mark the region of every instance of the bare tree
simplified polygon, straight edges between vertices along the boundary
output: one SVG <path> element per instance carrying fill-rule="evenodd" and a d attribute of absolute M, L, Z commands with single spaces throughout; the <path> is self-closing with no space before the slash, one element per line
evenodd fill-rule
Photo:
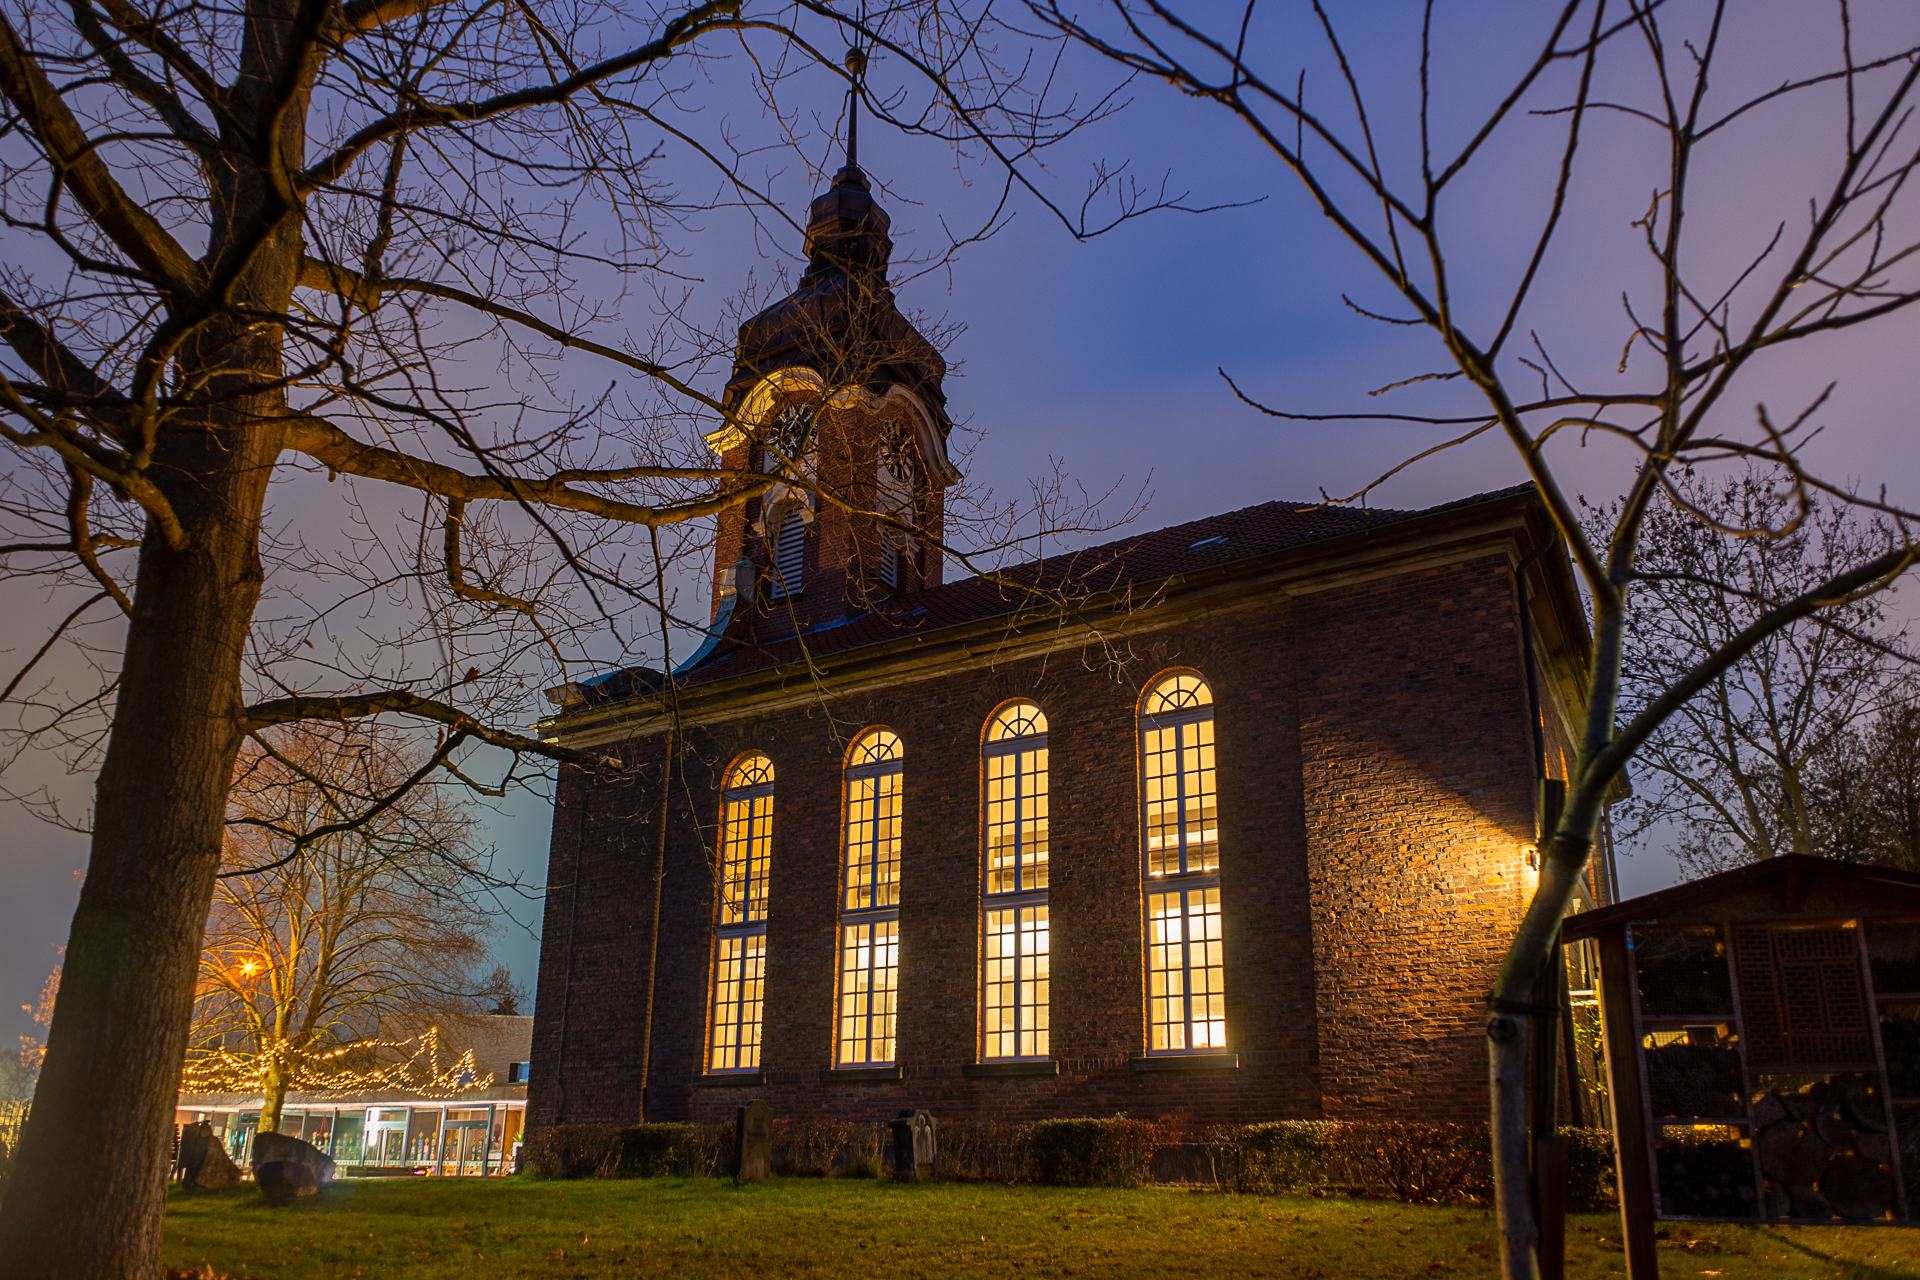
<path fill-rule="evenodd" d="M 493 925 L 483 900 L 486 871 L 472 812 L 438 787 L 401 788 L 418 766 L 391 733 L 366 722 L 352 725 L 294 725 L 263 735 L 264 745 L 249 744 L 240 759 L 226 849 L 202 948 L 199 985 L 185 1077 L 189 1091 L 257 1090 L 264 1096 L 259 1128 L 277 1132 L 286 1093 L 331 1088 L 346 1048 L 433 1026 L 470 1012 L 482 985 L 474 979 Z"/>
<path fill-rule="evenodd" d="M 1903 632 L 1889 622 L 1886 596 L 1864 596 L 1764 635 L 1657 728 L 1637 755 L 1636 793 L 1625 805 L 1624 839 L 1671 834 L 1680 862 L 1701 875 L 1784 852 L 1829 853 L 1848 814 L 1821 785 L 1860 765 L 1863 731 L 1900 704 L 1910 677 Z M 1776 603 L 1818 588 L 1838 574 L 1891 548 L 1895 541 L 1885 521 L 1864 518 L 1845 502 L 1810 497 L 1803 517 L 1789 492 L 1775 490 L 1762 473 L 1748 470 L 1713 481 L 1682 474 L 1673 481 L 1680 500 L 1661 499 L 1648 510 L 1641 536 L 1639 582 L 1626 615 L 1621 706 L 1630 716 L 1739 637 Z M 1619 513 L 1612 507 L 1588 512 L 1587 529 L 1603 537 Z M 1726 537 L 1724 529 L 1791 530 L 1780 536 Z"/>
<path fill-rule="evenodd" d="M 242 745 L 282 725 L 392 716 L 439 734 L 403 787 L 447 769 L 497 793 L 526 782 L 521 757 L 615 770 L 622 762 L 563 749 L 522 731 L 538 688 L 596 658 L 618 662 L 676 622 L 662 565 L 702 544 L 714 516 L 787 485 L 842 503 L 798 467 L 740 473 L 715 464 L 701 437 L 743 422 L 712 380 L 732 342 L 681 274 L 681 254 L 703 215 L 735 208 L 775 239 L 799 239 L 770 192 L 784 165 L 819 172 L 802 103 L 839 102 L 841 47 L 864 49 L 899 75 L 884 93 L 858 87 L 870 110 L 961 155 L 1017 167 L 1113 104 L 1047 105 L 1047 77 L 999 54 L 1004 30 L 990 11 L 915 0 L 844 10 L 818 0 L 503 5 L 422 0 L 249 0 L 237 6 L 14 0 L 0 16 L 0 436 L 9 444 L 0 563 L 9 583 L 52 601 L 50 634 L 3 686 L 13 754 L 58 752 L 97 781 L 90 817 L 54 812 L 47 795 L 21 797 L 92 835 L 39 1094 L 19 1155 L 33 1171 L 0 1205 L 0 1254 L 21 1277 L 148 1276 L 157 1265 L 168 1115 L 187 1045 L 202 931 L 220 868 L 227 792 Z M 999 221 L 998 208 L 920 263 L 928 268 Z M 482 778 L 472 754 L 482 744 L 511 753 L 505 772 Z M 668 151 L 691 164 L 688 196 L 664 172 Z"/>
<path fill-rule="evenodd" d="M 1534 990 L 1592 849 L 1609 789 L 1661 726 L 1770 637 L 1883 590 L 1914 564 L 1912 507 L 1884 495 L 1860 494 L 1812 469 L 1804 446 L 1832 417 L 1827 379 L 1810 380 L 1784 356 L 1812 340 L 1898 319 L 1920 298 L 1920 248 L 1907 195 L 1920 155 L 1911 127 L 1920 57 L 1908 26 L 1890 15 L 1866 34 L 1843 1 L 1822 44 L 1794 40 L 1795 69 L 1761 84 L 1743 76 L 1737 44 L 1774 19 L 1714 0 L 1566 0 L 1551 8 L 1461 12 L 1450 21 L 1484 27 L 1440 33 L 1435 5 L 1370 26 L 1365 42 L 1346 40 L 1329 5 L 1274 12 L 1249 2 L 1227 16 L 1190 15 L 1170 0 L 1118 0 L 1090 14 L 1049 0 L 1029 0 L 1036 19 L 1056 37 L 1218 108 L 1297 181 L 1394 300 L 1355 309 L 1433 338 L 1437 365 L 1417 366 L 1393 385 L 1443 395 L 1451 383 L 1473 399 L 1434 411 L 1315 414 L 1261 406 L 1285 421 L 1417 423 L 1438 435 L 1420 457 L 1491 433 L 1507 441 L 1539 491 L 1593 605 L 1593 633 L 1574 773 L 1532 897 L 1489 999 L 1486 1021 L 1502 1269 L 1508 1280 L 1537 1275 L 1539 1233 L 1530 1201 L 1528 1065 Z M 1888 541 L 1823 578 L 1758 600 L 1751 620 L 1626 708 L 1622 674 L 1633 661 L 1628 598 L 1646 580 L 1646 521 L 1662 499 L 1689 511 L 1675 476 L 1727 464 L 1755 463 L 1787 500 L 1783 525 L 1725 526 L 1692 509 L 1716 538 L 1788 538 L 1811 513 L 1814 495 L 1885 518 Z M 1597 301 L 1539 297 L 1543 280 L 1604 253 L 1596 226 L 1562 234 L 1597 192 L 1643 188 L 1652 174 L 1652 194 L 1629 230 L 1641 261 L 1609 256 Z M 1582 443 L 1618 450 L 1620 502 L 1602 528 L 1587 527 L 1564 479 L 1565 449 Z M 1743 204 L 1724 184 L 1756 163 L 1737 148 L 1763 138 L 1781 214 L 1731 256 L 1728 242 L 1753 230 L 1726 217 Z M 1603 307 L 1622 307 L 1620 328 L 1601 353 L 1553 341 L 1571 315 L 1586 320 Z M 1824 144 L 1777 141 L 1782 126 L 1818 119 Z M 1539 189 L 1513 190 L 1516 154 L 1537 165 Z M 1745 408 L 1762 395 L 1787 396 L 1786 407 Z M 1718 187 L 1716 216 L 1697 217 Z M 1582 460 L 1583 486 L 1599 462 Z"/>
<path fill-rule="evenodd" d="M 482 983 L 475 997 L 475 1007 L 478 1012 L 501 1016 L 522 1016 L 524 1007 L 530 1003 L 527 988 L 513 980 L 510 969 L 505 964 L 496 964 Z"/>
<path fill-rule="evenodd" d="M 1920 704 L 1909 687 L 1903 700 L 1883 710 L 1868 727 L 1849 733 L 1839 749 L 1826 755 L 1810 781 L 1811 805 L 1825 833 L 1829 855 L 1920 872 Z"/>

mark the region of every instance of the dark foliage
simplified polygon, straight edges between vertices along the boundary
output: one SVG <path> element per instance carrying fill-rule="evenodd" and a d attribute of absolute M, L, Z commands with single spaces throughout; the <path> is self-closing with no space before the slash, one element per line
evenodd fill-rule
<path fill-rule="evenodd" d="M 1057 1185 L 1135 1187 L 1147 1182 L 1149 1163 L 1155 1150 L 1173 1141 L 1171 1133 L 1149 1122 L 1130 1120 L 1120 1115 L 1111 1119 L 1052 1119 L 1035 1122 L 1027 1128 L 1026 1138 L 1033 1181 Z"/>

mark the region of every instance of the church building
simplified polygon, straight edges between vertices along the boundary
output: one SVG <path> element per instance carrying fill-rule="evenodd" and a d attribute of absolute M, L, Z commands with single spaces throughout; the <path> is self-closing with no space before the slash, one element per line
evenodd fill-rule
<path fill-rule="evenodd" d="M 1125 1114 L 1195 1125 L 1289 1118 L 1484 1120 L 1483 999 L 1535 881 L 1540 780 L 1566 777 L 1586 650 L 1584 615 L 1568 563 L 1530 486 L 1406 512 L 1280 500 L 948 582 L 944 498 L 956 481 L 940 354 L 900 313 L 888 283 L 889 219 L 852 159 L 810 208 L 806 270 L 793 293 L 744 325 L 726 400 L 736 422 L 708 439 L 728 469 L 785 479 L 718 519 L 709 635 L 670 675 L 637 668 L 555 690 L 547 737 L 624 760 L 620 775 L 562 770 L 553 825 L 529 1090 L 529 1125 L 723 1119 L 756 1097 L 787 1118 L 881 1118 L 911 1106 L 970 1120 Z M 1613 898 L 1604 863 L 1588 885 L 1589 906 Z"/>

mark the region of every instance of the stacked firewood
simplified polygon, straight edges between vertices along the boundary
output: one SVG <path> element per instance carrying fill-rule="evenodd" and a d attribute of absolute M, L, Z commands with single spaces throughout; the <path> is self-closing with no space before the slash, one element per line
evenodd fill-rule
<path fill-rule="evenodd" d="M 1757 1100 L 1754 1112 L 1761 1169 L 1766 1178 L 1765 1207 L 1769 1218 L 1874 1220 L 1883 1217 L 1896 1205 L 1895 1180 L 1890 1164 L 1891 1147 L 1882 1100 L 1864 1075 L 1848 1073 L 1806 1085 L 1797 1091 L 1773 1090 Z"/>

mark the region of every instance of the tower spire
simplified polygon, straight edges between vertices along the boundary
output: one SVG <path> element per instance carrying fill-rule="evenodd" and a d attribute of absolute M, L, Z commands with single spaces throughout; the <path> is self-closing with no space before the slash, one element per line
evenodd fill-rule
<path fill-rule="evenodd" d="M 866 68 L 867 58 L 863 51 L 857 48 L 848 48 L 843 61 L 852 79 L 848 93 L 848 132 L 846 152 L 846 167 L 858 169 L 857 153 L 858 111 L 860 82 Z"/>

